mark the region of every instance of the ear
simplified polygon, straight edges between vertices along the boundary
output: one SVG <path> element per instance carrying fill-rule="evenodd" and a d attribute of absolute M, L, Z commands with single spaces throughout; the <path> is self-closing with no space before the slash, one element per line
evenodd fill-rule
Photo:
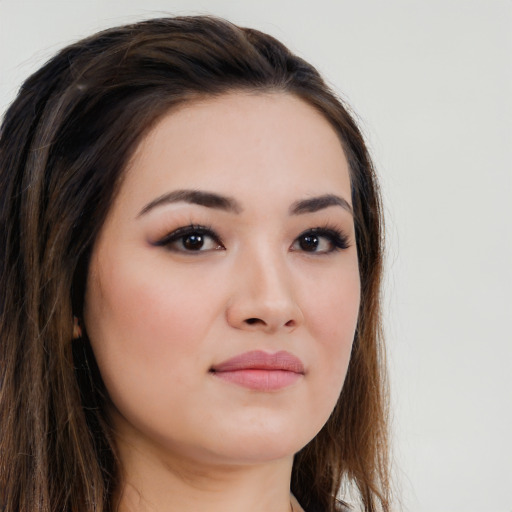
<path fill-rule="evenodd" d="M 73 316 L 73 340 L 77 340 L 82 338 L 82 329 L 79 318 L 75 316 Z"/>

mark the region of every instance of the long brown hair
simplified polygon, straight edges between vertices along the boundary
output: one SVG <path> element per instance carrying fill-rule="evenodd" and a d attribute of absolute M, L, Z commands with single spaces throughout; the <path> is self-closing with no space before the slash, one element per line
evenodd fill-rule
<path fill-rule="evenodd" d="M 380 327 L 380 285 L 382 266 L 382 219 L 377 180 L 361 134 L 346 108 L 312 67 L 269 35 L 208 16 L 157 19 L 107 30 L 65 48 L 25 82 L 5 116 L 0 136 L 0 509 L 9 512 L 106 512 L 114 509 L 113 496 L 121 477 L 112 433 L 104 414 L 107 395 L 86 337 L 72 343 L 73 315 L 80 317 L 89 255 L 116 193 L 128 161 L 141 138 L 157 120 L 175 106 L 199 97 L 220 95 L 233 90 L 276 91 L 292 94 L 315 106 L 336 129 L 349 162 L 362 295 L 359 318 L 346 381 L 334 411 L 320 433 L 294 457 L 291 489 L 303 506 L 333 512 L 344 505 L 336 497 L 342 484 L 353 488 L 365 512 L 390 509 L 386 410 L 387 398 Z"/>

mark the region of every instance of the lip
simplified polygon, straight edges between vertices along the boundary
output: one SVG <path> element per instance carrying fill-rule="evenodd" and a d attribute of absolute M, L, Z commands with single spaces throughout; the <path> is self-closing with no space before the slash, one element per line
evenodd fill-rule
<path fill-rule="evenodd" d="M 210 371 L 215 377 L 223 380 L 249 389 L 261 391 L 276 391 L 290 386 L 302 377 L 305 371 L 303 363 L 300 359 L 286 351 L 271 353 L 259 351 L 250 351 L 236 356 L 213 366 Z"/>

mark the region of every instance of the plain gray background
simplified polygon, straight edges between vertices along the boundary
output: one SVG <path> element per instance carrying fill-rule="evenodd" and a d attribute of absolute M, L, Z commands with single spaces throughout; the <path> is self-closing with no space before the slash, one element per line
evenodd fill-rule
<path fill-rule="evenodd" d="M 388 243 L 385 291 L 386 328 L 393 393 L 393 418 L 396 476 L 401 489 L 403 510 L 418 512 L 512 512 L 512 503 L 512 281 L 512 0 L 355 1 L 316 1 L 140 0 L 0 0 L 0 113 L 12 100 L 22 80 L 65 44 L 105 27 L 161 15 L 212 13 L 272 33 L 316 66 L 357 112 L 381 177 L 386 210 Z"/>

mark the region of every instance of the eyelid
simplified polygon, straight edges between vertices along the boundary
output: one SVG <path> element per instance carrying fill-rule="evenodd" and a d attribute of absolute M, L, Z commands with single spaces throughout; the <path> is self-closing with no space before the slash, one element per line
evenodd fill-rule
<path fill-rule="evenodd" d="M 151 244 L 158 247 L 165 247 L 176 252 L 180 252 L 190 254 L 197 254 L 217 250 L 226 249 L 219 235 L 210 227 L 191 223 L 173 230 Z M 290 249 L 293 252 L 298 252 L 309 253 L 312 255 L 323 255 L 349 248 L 351 244 L 347 235 L 339 228 L 335 226 L 325 225 L 307 229 L 301 232 L 294 240 Z M 200 248 L 196 250 L 183 247 L 173 247 L 173 244 L 190 235 L 200 235 L 208 237 L 216 243 L 218 247 L 204 249 Z M 301 238 L 308 235 L 314 235 L 320 238 L 327 239 L 331 246 L 329 249 L 308 251 L 302 247 L 296 247 Z"/>
<path fill-rule="evenodd" d="M 297 236 L 292 245 L 291 251 L 299 251 L 301 252 L 320 255 L 321 254 L 329 254 L 336 251 L 348 249 L 351 245 L 349 238 L 343 231 L 338 228 L 333 226 L 325 225 L 326 226 L 312 228 L 305 230 Z M 310 234 L 326 238 L 328 239 L 332 246 L 329 250 L 317 251 L 309 251 L 302 249 L 294 249 L 293 247 L 299 242 L 300 238 Z"/>
<path fill-rule="evenodd" d="M 172 250 L 171 244 L 172 244 L 189 235 L 197 234 L 209 237 L 217 243 L 220 248 L 225 249 L 225 248 L 220 238 L 212 228 L 202 225 L 190 224 L 178 228 L 172 231 L 153 243 L 154 246 L 161 247 L 167 247 Z M 195 251 L 191 250 L 173 248 L 177 252 L 196 253 L 207 252 L 215 249 L 199 250 Z"/>

